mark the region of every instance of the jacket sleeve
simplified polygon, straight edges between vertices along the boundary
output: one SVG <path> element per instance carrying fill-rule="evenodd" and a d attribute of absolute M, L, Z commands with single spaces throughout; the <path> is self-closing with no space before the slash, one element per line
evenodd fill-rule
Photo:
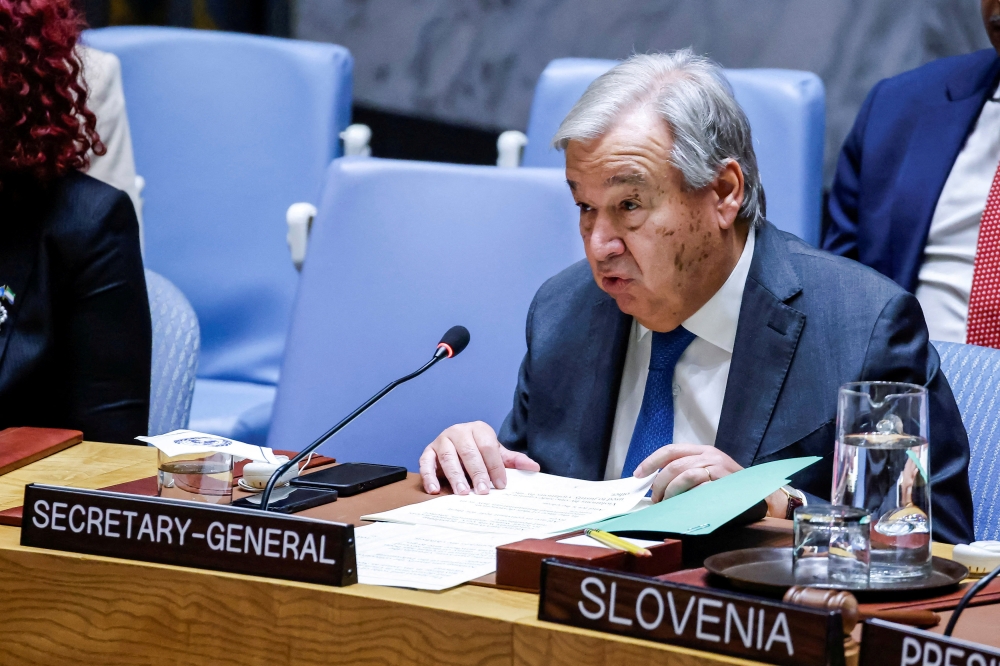
<path fill-rule="evenodd" d="M 970 454 L 968 438 L 952 391 L 940 367 L 938 354 L 931 344 L 919 304 L 913 295 L 904 293 L 896 296 L 886 305 L 875 325 L 866 355 L 862 378 L 866 381 L 895 381 L 924 385 L 928 392 L 929 435 L 932 506 L 932 532 L 934 540 L 947 543 L 969 543 L 974 540 L 972 502 L 968 476 Z"/>
<path fill-rule="evenodd" d="M 100 207 L 97 214 L 100 218 L 81 242 L 80 255 L 74 257 L 67 299 L 60 309 L 64 313 L 59 324 L 64 341 L 64 364 L 68 383 L 68 414 L 90 440 L 133 444 L 135 436 L 148 434 L 152 341 L 151 322 L 136 217 L 132 203 L 126 193 L 115 190 L 109 206 Z"/>
<path fill-rule="evenodd" d="M 527 350 L 519 369 L 512 410 L 505 419 L 498 434 L 498 439 L 502 445 L 511 450 L 526 453 L 528 446 L 528 438 L 527 433 L 528 425 L 529 389 L 532 329 L 533 319 L 537 300 L 533 300 L 528 313 L 526 324 L 526 338 Z"/>
<path fill-rule="evenodd" d="M 834 180 L 829 197 L 827 211 L 828 224 L 824 231 L 821 246 L 824 250 L 853 259 L 858 259 L 858 246 L 859 204 L 864 135 L 874 99 L 882 83 L 872 89 L 859 110 L 858 115 L 839 156 Z"/>

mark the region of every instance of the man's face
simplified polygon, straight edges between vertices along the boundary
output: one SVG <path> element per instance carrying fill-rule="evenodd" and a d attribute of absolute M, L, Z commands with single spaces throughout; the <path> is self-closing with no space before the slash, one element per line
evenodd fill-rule
<path fill-rule="evenodd" d="M 1000 0 L 981 0 L 981 12 L 985 27 L 991 43 L 999 55 L 1000 53 Z"/>
<path fill-rule="evenodd" d="M 614 298 L 620 309 L 654 331 L 671 331 L 704 304 L 722 286 L 738 259 L 743 242 L 734 243 L 733 224 L 742 199 L 742 174 L 736 164 L 724 171 L 715 184 L 695 192 L 684 187 L 683 175 L 669 160 L 673 144 L 670 128 L 648 106 L 627 114 L 603 136 L 587 142 L 570 141 L 566 149 L 566 177 L 580 210 L 580 229 L 588 259 L 598 286 Z M 745 228 L 740 242 L 746 238 Z"/>

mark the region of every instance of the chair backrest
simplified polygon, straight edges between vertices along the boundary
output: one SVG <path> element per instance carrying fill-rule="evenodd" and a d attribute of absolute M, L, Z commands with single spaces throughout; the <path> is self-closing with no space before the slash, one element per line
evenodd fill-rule
<path fill-rule="evenodd" d="M 1000 418 L 1000 350 L 956 343 L 934 342 L 941 358 L 941 367 L 955 395 L 969 439 L 971 452 L 969 474 L 975 513 L 975 535 L 977 540 L 1000 540 Z"/>
<path fill-rule="evenodd" d="M 331 164 L 320 210 L 314 224 L 295 308 L 268 443 L 275 448 L 300 450 L 390 381 L 413 370 L 429 360 L 441 335 L 454 324 L 466 325 L 472 334 L 468 350 L 391 393 L 321 449 L 343 460 L 399 464 L 415 470 L 420 451 L 448 425 L 482 419 L 497 429 L 511 407 L 518 369 L 525 350 L 525 320 L 533 295 L 545 280 L 583 256 L 577 212 L 561 172 L 550 169 L 511 169 L 364 158 L 341 158 Z"/>
<path fill-rule="evenodd" d="M 144 179 L 145 264 L 169 278 L 187 295 L 199 316 L 204 337 L 199 377 L 276 383 L 298 277 L 285 244 L 285 211 L 291 203 L 318 201 L 325 169 L 338 152 L 338 134 L 350 119 L 352 59 L 346 48 L 327 44 L 208 31 L 149 27 L 116 27 L 86 31 L 83 41 L 120 58 L 137 171 Z"/>
<path fill-rule="evenodd" d="M 781 229 L 795 234 L 813 245 L 818 245 L 821 226 L 823 159 L 825 121 L 825 93 L 822 81 L 814 73 L 779 69 L 726 69 L 725 73 L 737 100 L 749 118 L 762 182 L 766 191 L 767 218 Z M 567 58 L 553 60 L 542 73 L 536 86 L 527 131 L 528 143 L 524 150 L 522 165 L 564 168 L 563 154 L 551 147 L 551 141 L 561 122 L 592 81 L 618 63 L 611 60 Z"/>
<path fill-rule="evenodd" d="M 145 274 L 152 325 L 152 355 L 150 409 L 148 426 L 150 435 L 156 435 L 187 427 L 189 418 L 199 357 L 200 334 L 197 316 L 184 294 L 167 279 L 152 271 L 146 269 Z"/>

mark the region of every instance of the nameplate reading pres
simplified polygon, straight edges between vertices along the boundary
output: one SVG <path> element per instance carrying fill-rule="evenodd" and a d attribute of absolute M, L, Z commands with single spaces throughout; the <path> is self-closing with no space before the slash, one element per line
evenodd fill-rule
<path fill-rule="evenodd" d="M 863 624 L 860 652 L 859 666 L 1000 666 L 1000 650 L 982 645 L 876 619 L 869 619 Z"/>
<path fill-rule="evenodd" d="M 188 501 L 138 496 L 112 492 L 30 484 L 25 489 L 21 545 L 66 551 L 338 586 L 357 583 L 354 526 L 285 515 Z"/>
<path fill-rule="evenodd" d="M 794 666 L 842 666 L 844 662 L 842 619 L 840 613 L 791 605 L 735 593 L 670 583 L 654 578 L 565 563 L 552 559 L 543 561 L 539 619 L 770 663 Z"/>

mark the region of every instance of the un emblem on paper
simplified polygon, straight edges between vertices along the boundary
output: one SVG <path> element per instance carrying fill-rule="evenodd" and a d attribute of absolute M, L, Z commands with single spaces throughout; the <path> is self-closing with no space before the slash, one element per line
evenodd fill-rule
<path fill-rule="evenodd" d="M 175 440 L 175 444 L 182 444 L 198 446 L 206 446 L 214 448 L 223 448 L 232 444 L 232 441 L 221 437 L 201 436 L 191 437 Z"/>

